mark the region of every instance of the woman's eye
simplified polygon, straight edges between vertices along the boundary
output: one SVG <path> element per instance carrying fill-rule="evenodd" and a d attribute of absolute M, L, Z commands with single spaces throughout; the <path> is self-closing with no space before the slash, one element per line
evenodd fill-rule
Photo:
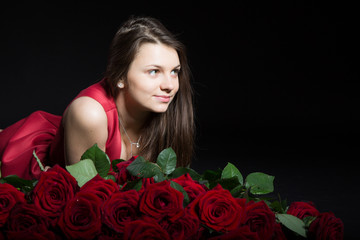
<path fill-rule="evenodd" d="M 155 70 L 150 70 L 149 73 L 151 76 L 155 76 L 158 72 L 160 70 L 153 69 Z"/>
<path fill-rule="evenodd" d="M 177 76 L 178 75 L 180 70 L 179 69 L 175 69 L 171 71 L 171 75 L 173 75 Z"/>

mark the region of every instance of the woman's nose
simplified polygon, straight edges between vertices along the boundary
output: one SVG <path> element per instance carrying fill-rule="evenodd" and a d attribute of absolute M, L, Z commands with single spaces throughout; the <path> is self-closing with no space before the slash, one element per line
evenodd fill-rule
<path fill-rule="evenodd" d="M 178 80 L 173 78 L 175 77 L 171 76 L 164 76 L 164 78 L 162 80 L 160 87 L 162 90 L 168 92 L 172 91 L 175 87 L 175 81 L 176 81 Z"/>

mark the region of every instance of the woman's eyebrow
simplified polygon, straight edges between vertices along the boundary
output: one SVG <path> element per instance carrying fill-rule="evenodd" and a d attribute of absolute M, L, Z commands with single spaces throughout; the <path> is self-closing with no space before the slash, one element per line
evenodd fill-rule
<path fill-rule="evenodd" d="M 146 67 L 152 67 L 159 68 L 163 69 L 165 67 L 160 65 L 154 64 L 150 64 L 145 66 Z M 171 69 L 181 68 L 180 67 L 182 66 L 180 64 L 176 66 L 172 68 Z"/>

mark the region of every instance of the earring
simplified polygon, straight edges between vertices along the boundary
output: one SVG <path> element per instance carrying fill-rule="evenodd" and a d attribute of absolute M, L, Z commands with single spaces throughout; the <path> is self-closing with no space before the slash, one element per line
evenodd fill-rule
<path fill-rule="evenodd" d="M 124 83 L 120 82 L 117 84 L 119 88 L 124 88 Z"/>

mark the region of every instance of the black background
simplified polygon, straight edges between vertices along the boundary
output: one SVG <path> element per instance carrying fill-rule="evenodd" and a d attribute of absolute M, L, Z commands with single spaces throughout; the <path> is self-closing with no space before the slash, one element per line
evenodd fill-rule
<path fill-rule="evenodd" d="M 112 38 L 119 26 L 132 14 L 157 17 L 187 46 L 189 60 L 193 75 L 197 124 L 197 151 L 192 167 L 200 173 L 206 169 L 222 168 L 230 161 L 245 175 L 258 170 L 275 176 L 275 191 L 290 201 L 312 200 L 320 211 L 332 211 L 344 221 L 346 236 L 356 236 L 355 227 L 358 223 L 359 177 L 358 169 L 359 151 L 359 61 L 358 13 L 353 5 L 294 1 L 255 4 L 243 1 L 236 4 L 215 3 L 203 5 L 177 3 L 170 6 L 149 1 L 145 3 L 137 2 L 133 4 L 90 3 L 56 4 L 13 3 L 0 7 L 0 82 L 0 128 L 4 128 L 37 110 L 43 110 L 60 116 L 68 104 L 80 90 L 101 79 L 106 67 L 108 48 Z"/>

